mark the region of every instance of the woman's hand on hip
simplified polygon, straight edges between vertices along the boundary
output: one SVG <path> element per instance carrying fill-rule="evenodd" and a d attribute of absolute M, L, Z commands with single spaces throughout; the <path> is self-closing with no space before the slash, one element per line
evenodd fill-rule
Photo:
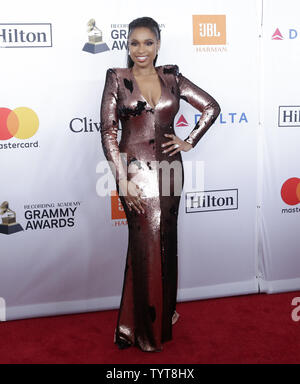
<path fill-rule="evenodd" d="M 170 152 L 169 155 L 170 156 L 175 154 L 180 151 L 184 151 L 186 152 L 193 148 L 191 144 L 181 139 L 174 134 L 165 134 L 163 135 L 170 138 L 170 141 L 166 142 L 162 144 L 162 148 L 169 146 L 169 148 L 163 150 L 163 153 L 167 153 Z"/>

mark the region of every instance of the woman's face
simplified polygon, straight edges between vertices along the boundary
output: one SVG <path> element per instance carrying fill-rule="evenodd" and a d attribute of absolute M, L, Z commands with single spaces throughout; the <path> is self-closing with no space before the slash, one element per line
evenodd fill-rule
<path fill-rule="evenodd" d="M 137 27 L 132 31 L 128 41 L 129 51 L 130 56 L 133 61 L 135 66 L 141 67 L 145 67 L 152 66 L 157 53 L 160 46 L 160 41 L 157 40 L 155 35 L 150 29 L 143 27 Z"/>

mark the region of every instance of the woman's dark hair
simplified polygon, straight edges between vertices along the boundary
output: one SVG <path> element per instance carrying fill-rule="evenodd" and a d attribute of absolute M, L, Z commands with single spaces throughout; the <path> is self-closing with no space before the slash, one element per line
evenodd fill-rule
<path fill-rule="evenodd" d="M 130 22 L 128 30 L 128 40 L 133 30 L 138 27 L 144 27 L 149 29 L 153 32 L 159 42 L 160 38 L 160 31 L 158 23 L 153 19 L 150 17 L 142 17 L 140 18 L 134 19 L 134 20 Z M 133 67 L 134 63 L 129 54 L 129 42 L 127 45 L 127 66 L 128 68 Z M 157 54 L 153 62 L 154 67 L 157 60 L 158 55 Z"/>

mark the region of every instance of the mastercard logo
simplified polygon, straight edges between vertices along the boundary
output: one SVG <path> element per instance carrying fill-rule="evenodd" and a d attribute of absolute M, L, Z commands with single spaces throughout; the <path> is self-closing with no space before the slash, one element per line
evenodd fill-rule
<path fill-rule="evenodd" d="M 0 140 L 7 140 L 13 137 L 20 139 L 27 139 L 33 136 L 37 131 L 39 127 L 39 120 L 37 115 L 32 109 L 25 107 L 20 107 L 13 110 L 6 108 L 0 108 Z"/>
<path fill-rule="evenodd" d="M 300 179 L 298 178 L 289 178 L 283 185 L 281 189 L 281 196 L 284 202 L 289 205 L 295 205 L 299 203 L 300 203 Z"/>

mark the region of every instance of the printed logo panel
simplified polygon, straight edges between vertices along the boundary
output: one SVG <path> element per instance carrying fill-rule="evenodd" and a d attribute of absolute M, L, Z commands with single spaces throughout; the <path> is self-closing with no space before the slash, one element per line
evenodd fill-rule
<path fill-rule="evenodd" d="M 193 45 L 226 45 L 226 15 L 193 15 Z"/>
<path fill-rule="evenodd" d="M 281 127 L 300 127 L 300 106 L 279 106 L 278 121 L 278 126 Z"/>
<path fill-rule="evenodd" d="M 50 23 L 27 23 L 21 24 L 17 23 L 7 24 L 0 23 L 0 48 L 31 48 L 52 47 L 52 27 Z"/>
<path fill-rule="evenodd" d="M 0 140 L 7 140 L 13 137 L 20 139 L 27 139 L 33 136 L 37 131 L 39 127 L 39 120 L 37 115 L 32 109 L 25 107 L 21 107 L 11 110 L 8 108 L 0 108 Z"/>
<path fill-rule="evenodd" d="M 224 190 L 212 190 L 208 191 L 188 192 L 186 194 L 186 213 L 201 212 L 238 209 L 238 189 L 226 189 Z"/>
<path fill-rule="evenodd" d="M 283 201 L 287 204 L 292 206 L 300 203 L 300 179 L 296 177 L 294 177 L 285 181 L 282 186 L 281 191 L 281 196 Z"/>
<path fill-rule="evenodd" d="M 118 191 L 112 191 L 111 194 L 111 219 L 114 220 L 122 219 L 126 219 L 126 215 L 122 204 L 117 192 Z"/>

